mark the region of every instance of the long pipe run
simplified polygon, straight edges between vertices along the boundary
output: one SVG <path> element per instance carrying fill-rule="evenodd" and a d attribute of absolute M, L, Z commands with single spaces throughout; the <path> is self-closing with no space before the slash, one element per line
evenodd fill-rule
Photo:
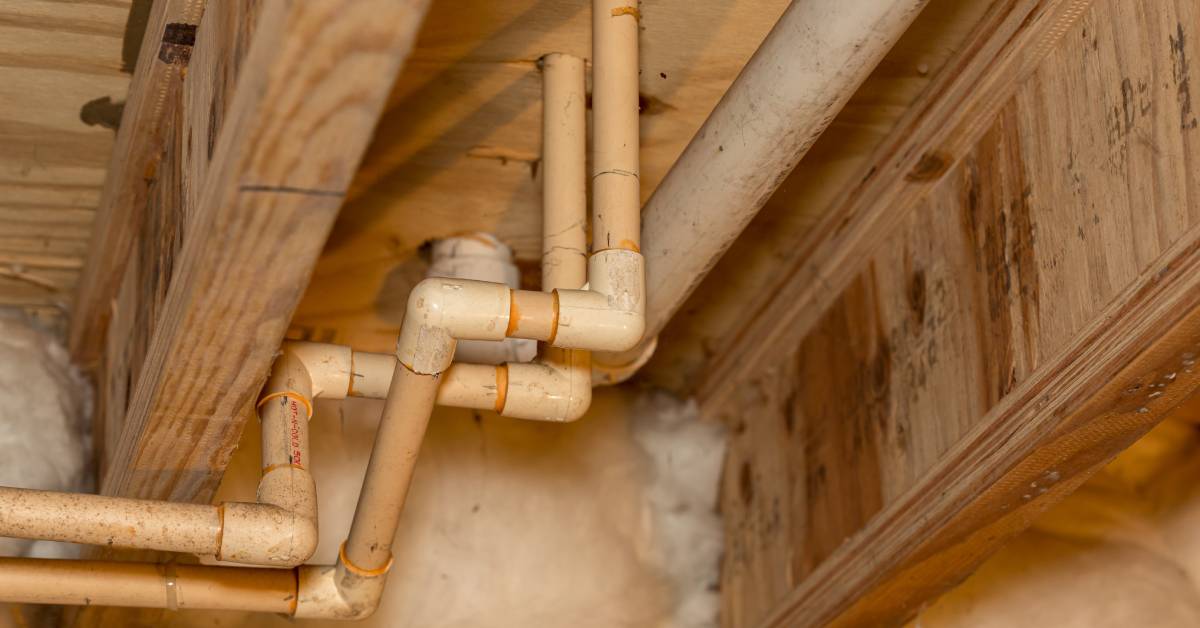
<path fill-rule="evenodd" d="M 928 0 L 793 0 L 648 201 L 642 212 L 643 248 L 647 258 L 646 339 L 654 339 L 780 185 L 924 7 Z M 598 354 L 602 363 L 618 365 L 646 356 L 646 347 L 620 355 Z"/>

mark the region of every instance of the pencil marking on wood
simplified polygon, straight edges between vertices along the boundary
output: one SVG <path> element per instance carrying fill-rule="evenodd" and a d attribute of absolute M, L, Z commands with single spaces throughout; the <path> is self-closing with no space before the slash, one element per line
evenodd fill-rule
<path fill-rule="evenodd" d="M 1180 108 L 1181 126 L 1182 130 L 1189 130 L 1197 128 L 1197 119 L 1193 114 L 1190 89 L 1190 67 L 1186 52 L 1187 39 L 1182 23 L 1177 23 L 1176 36 L 1169 36 L 1173 69 L 1173 76 L 1177 91 L 1177 97 Z"/>
<path fill-rule="evenodd" d="M 327 190 L 313 189 L 285 186 L 251 185 L 242 185 L 239 189 L 243 192 L 252 192 L 294 194 L 313 196 L 318 196 L 340 198 L 344 197 L 346 193 L 335 190 Z"/>

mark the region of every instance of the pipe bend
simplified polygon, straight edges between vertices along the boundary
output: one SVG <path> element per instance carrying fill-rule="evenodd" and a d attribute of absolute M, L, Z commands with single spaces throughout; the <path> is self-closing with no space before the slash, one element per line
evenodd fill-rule
<path fill-rule="evenodd" d="M 501 340 L 506 337 L 511 307 L 510 289 L 503 284 L 461 279 L 427 278 L 416 285 L 409 295 L 406 312 L 397 345 L 397 359 L 418 374 L 439 374 L 452 364 L 456 341 L 460 339 L 483 340 Z"/>
<path fill-rule="evenodd" d="M 590 406 L 592 397 L 590 357 L 586 351 L 574 350 L 550 349 L 541 361 L 530 363 L 508 363 L 507 390 L 501 415 L 512 418 L 558 422 L 572 422 L 582 417 Z"/>
<path fill-rule="evenodd" d="M 552 344 L 557 347 L 613 352 L 627 351 L 638 345 L 645 333 L 645 280 L 644 257 L 638 252 L 620 249 L 597 251 L 589 260 L 588 274 L 589 284 L 584 290 L 557 290 L 559 306 L 559 321 L 556 335 Z"/>
<path fill-rule="evenodd" d="M 288 340 L 283 343 L 282 352 L 293 354 L 303 366 L 311 381 L 312 398 L 343 399 L 349 394 L 353 367 L 353 351 L 349 346 L 304 341 Z"/>
<path fill-rule="evenodd" d="M 317 521 L 300 513 L 269 504 L 227 502 L 221 505 L 223 530 L 220 551 L 216 557 L 220 560 L 253 565 L 276 567 L 295 567 L 301 565 L 315 553 L 318 539 Z"/>
<path fill-rule="evenodd" d="M 377 571 L 366 572 L 351 566 L 345 557 L 343 545 L 336 565 L 303 565 L 297 569 L 297 603 L 293 616 L 297 618 L 316 618 L 346 620 L 363 620 L 374 614 L 379 607 L 391 562 Z"/>

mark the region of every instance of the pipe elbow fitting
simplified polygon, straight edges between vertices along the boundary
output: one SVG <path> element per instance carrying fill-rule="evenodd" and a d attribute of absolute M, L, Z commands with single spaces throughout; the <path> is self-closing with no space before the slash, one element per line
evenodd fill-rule
<path fill-rule="evenodd" d="M 590 406 L 592 398 L 590 359 L 585 351 L 558 350 L 542 361 L 530 363 L 512 363 L 508 365 L 507 391 L 501 415 L 513 418 L 557 422 L 572 422 L 582 417 Z"/>
<path fill-rule="evenodd" d="M 315 482 L 306 470 L 292 466 L 282 466 L 267 471 L 259 482 L 258 503 L 227 502 L 221 505 L 221 517 L 222 531 L 218 559 L 246 564 L 281 567 L 294 567 L 304 563 L 315 553 L 319 539 Z"/>
<path fill-rule="evenodd" d="M 268 504 L 227 502 L 221 505 L 222 534 L 219 552 L 216 557 L 220 560 L 245 564 L 273 567 L 295 567 L 303 564 L 315 553 L 319 536 L 315 519 Z"/>
<path fill-rule="evenodd" d="M 353 370 L 353 350 L 348 346 L 300 341 L 284 341 L 283 352 L 295 356 L 303 366 L 311 382 L 311 396 L 329 399 L 344 399 L 349 393 Z"/>
<path fill-rule="evenodd" d="M 557 347 L 616 352 L 627 351 L 638 345 L 645 333 L 645 283 L 644 258 L 637 252 L 620 249 L 611 249 L 595 253 L 589 260 L 589 284 L 585 290 L 558 290 L 559 312 L 558 325 L 553 345 Z"/>
<path fill-rule="evenodd" d="M 298 570 L 297 602 L 294 614 L 296 618 L 317 618 L 347 620 L 361 620 L 372 616 L 379 607 L 391 563 L 379 570 L 368 572 L 352 567 L 341 554 L 336 565 L 313 566 L 303 565 Z"/>
<path fill-rule="evenodd" d="M 511 307 L 511 293 L 508 285 L 461 279 L 429 278 L 420 282 L 410 293 L 397 347 L 397 359 L 415 372 L 421 374 L 439 374 L 452 364 L 456 341 L 460 339 L 483 340 L 503 340 L 506 336 Z"/>

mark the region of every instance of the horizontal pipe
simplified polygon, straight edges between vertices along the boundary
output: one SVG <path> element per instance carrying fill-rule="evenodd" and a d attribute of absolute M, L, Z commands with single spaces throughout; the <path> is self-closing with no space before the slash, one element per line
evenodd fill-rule
<path fill-rule="evenodd" d="M 476 364 L 454 363 L 440 375 L 435 403 L 442 406 L 495 411 L 506 417 L 522 419 L 560 422 L 577 420 L 590 404 L 593 377 L 588 352 L 550 347 L 543 358 L 531 363 L 511 363 L 497 366 Z M 353 380 L 353 385 L 345 384 L 352 396 L 383 399 L 387 398 L 397 363 L 394 355 L 352 351 L 354 369 L 343 376 Z M 342 351 L 343 347 L 313 343 L 290 343 L 308 345 L 300 355 L 313 356 Z"/>
<path fill-rule="evenodd" d="M 296 608 L 297 576 L 293 570 L 285 570 L 187 565 L 19 558 L 0 558 L 0 602 L 15 602 L 39 604 L 82 605 L 178 609 L 237 610 L 292 614 Z"/>
<path fill-rule="evenodd" d="M 222 527 L 220 509 L 216 506 L 145 500 L 0 487 L 0 536 L 16 538 L 189 553 L 201 555 L 215 555 L 219 552 Z"/>
<path fill-rule="evenodd" d="M 520 272 L 513 259 L 512 249 L 491 234 L 482 232 L 469 232 L 433 241 L 432 260 L 426 273 L 426 277 L 437 277 L 478 280 L 505 284 L 511 288 L 520 288 Z M 528 361 L 537 354 L 537 342 L 527 339 L 509 337 L 501 341 L 461 340 L 457 343 L 454 358 L 455 362 L 495 365 L 511 361 Z"/>

